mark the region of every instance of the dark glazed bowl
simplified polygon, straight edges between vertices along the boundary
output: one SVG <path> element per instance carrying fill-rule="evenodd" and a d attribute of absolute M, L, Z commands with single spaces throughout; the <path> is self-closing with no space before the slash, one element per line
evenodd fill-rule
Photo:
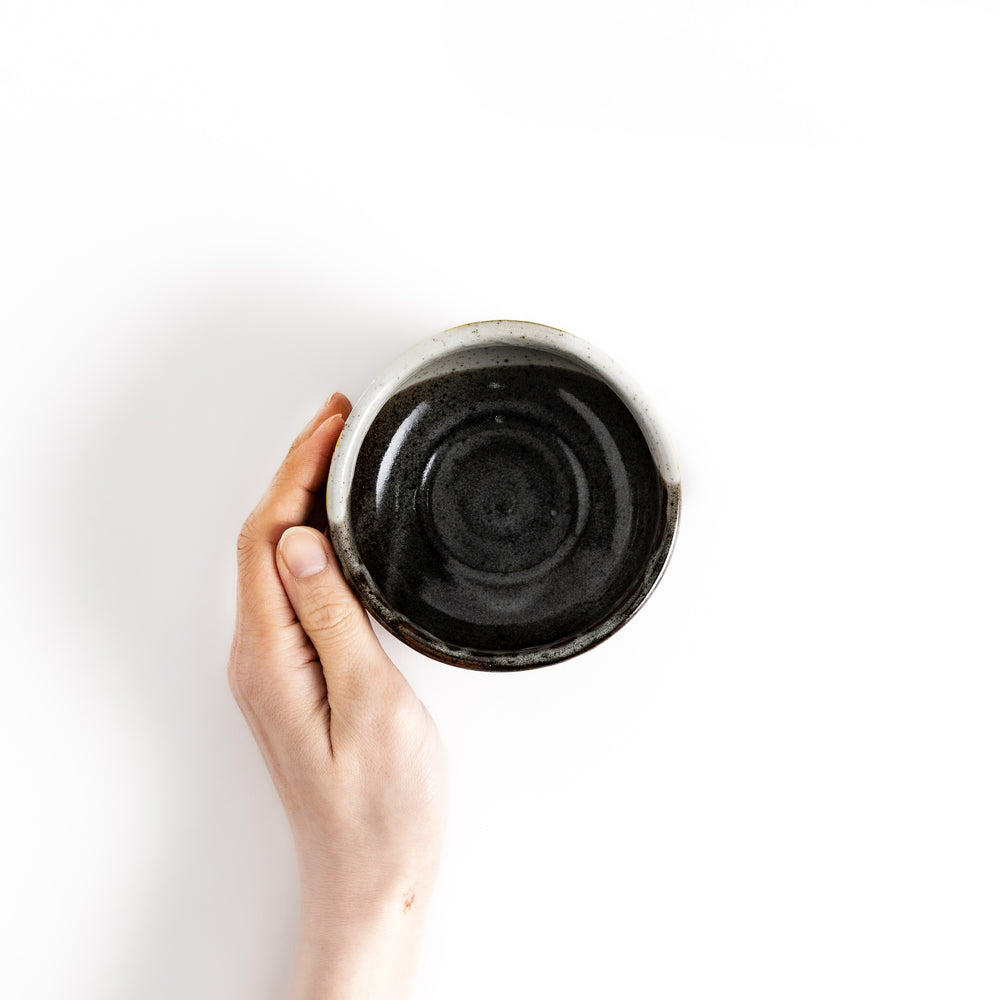
<path fill-rule="evenodd" d="M 346 577 L 371 615 L 406 644 L 440 661 L 468 668 L 501 671 L 529 669 L 567 659 L 603 641 L 637 612 L 661 577 L 673 547 L 680 507 L 680 481 L 673 449 L 652 415 L 648 400 L 611 359 L 581 339 L 548 326 L 500 319 L 458 327 L 421 342 L 397 360 L 358 400 L 339 440 L 329 474 L 327 500 L 331 539 Z"/>

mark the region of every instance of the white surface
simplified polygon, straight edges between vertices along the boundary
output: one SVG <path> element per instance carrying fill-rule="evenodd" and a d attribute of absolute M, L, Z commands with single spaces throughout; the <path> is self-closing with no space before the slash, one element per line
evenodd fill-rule
<path fill-rule="evenodd" d="M 580 659 L 525 675 L 491 676 L 448 669 L 389 643 L 450 745 L 456 804 L 422 964 L 419 998 L 997 997 L 998 904 L 997 396 L 1000 12 L 977 0 L 708 3 L 238 3 L 207 0 L 162 4 L 9 0 L 0 10 L 0 321 L 3 338 L 3 791 L 0 995 L 21 998 L 270 998 L 283 994 L 296 930 L 295 864 L 279 803 L 223 679 L 232 624 L 235 534 L 298 429 L 332 388 L 356 395 L 391 358 L 421 336 L 467 321 L 506 316 L 553 324 L 596 342 L 658 398 L 681 462 L 685 510 L 674 560 L 652 601 L 616 638 Z"/>

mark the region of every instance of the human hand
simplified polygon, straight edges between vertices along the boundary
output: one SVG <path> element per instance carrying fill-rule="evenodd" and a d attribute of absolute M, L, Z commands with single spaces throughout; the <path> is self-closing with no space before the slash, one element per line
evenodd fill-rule
<path fill-rule="evenodd" d="M 415 970 L 430 891 L 436 876 L 448 806 L 448 784 L 443 747 L 434 721 L 378 641 L 368 617 L 344 579 L 325 531 L 324 487 L 331 456 L 351 406 L 344 396 L 334 393 L 297 438 L 260 503 L 249 516 L 239 536 L 237 620 L 228 669 L 231 689 L 261 750 L 290 822 L 298 856 L 302 902 L 300 938 L 292 989 L 292 998 L 398 998 L 406 995 Z"/>

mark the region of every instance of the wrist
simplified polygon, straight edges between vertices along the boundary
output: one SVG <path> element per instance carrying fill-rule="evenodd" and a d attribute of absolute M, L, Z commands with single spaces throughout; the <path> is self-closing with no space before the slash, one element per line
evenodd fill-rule
<path fill-rule="evenodd" d="M 326 878 L 303 878 L 300 931 L 291 1000 L 401 1000 L 409 994 L 417 964 L 434 876 L 417 879 L 389 878 L 355 880 L 366 885 L 349 889 L 340 881 Z"/>

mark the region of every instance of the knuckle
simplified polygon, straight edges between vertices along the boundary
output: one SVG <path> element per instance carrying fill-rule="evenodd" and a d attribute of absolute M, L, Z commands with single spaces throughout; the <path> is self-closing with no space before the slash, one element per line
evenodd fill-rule
<path fill-rule="evenodd" d="M 252 549 L 255 544 L 257 539 L 255 515 L 251 514 L 246 520 L 241 527 L 237 537 L 237 555 L 244 556 Z"/>
<path fill-rule="evenodd" d="M 356 730 L 362 742 L 374 752 L 396 754 L 401 754 L 408 759 L 416 754 L 425 737 L 427 723 L 418 701 L 407 691 L 400 687 L 394 691 L 380 691 L 377 698 L 364 699 L 369 711 L 358 710 L 356 716 Z"/>
<path fill-rule="evenodd" d="M 361 623 L 361 608 L 352 600 L 340 596 L 324 603 L 317 603 L 310 611 L 307 632 L 322 643 L 342 645 L 357 637 Z"/>
<path fill-rule="evenodd" d="M 249 674 L 240 661 L 230 658 L 227 670 L 227 678 L 230 691 L 237 703 L 242 705 L 248 703 L 251 691 L 251 682 Z"/>
<path fill-rule="evenodd" d="M 406 742 L 411 742 L 422 737 L 427 725 L 427 716 L 419 700 L 414 697 L 410 691 L 399 688 L 395 697 L 390 700 L 388 724 L 391 732 L 398 738 Z"/>
<path fill-rule="evenodd" d="M 245 710 L 251 708 L 258 712 L 270 699 L 260 672 L 254 669 L 252 664 L 247 658 L 240 656 L 231 656 L 226 673 L 231 694 L 238 705 Z"/>

